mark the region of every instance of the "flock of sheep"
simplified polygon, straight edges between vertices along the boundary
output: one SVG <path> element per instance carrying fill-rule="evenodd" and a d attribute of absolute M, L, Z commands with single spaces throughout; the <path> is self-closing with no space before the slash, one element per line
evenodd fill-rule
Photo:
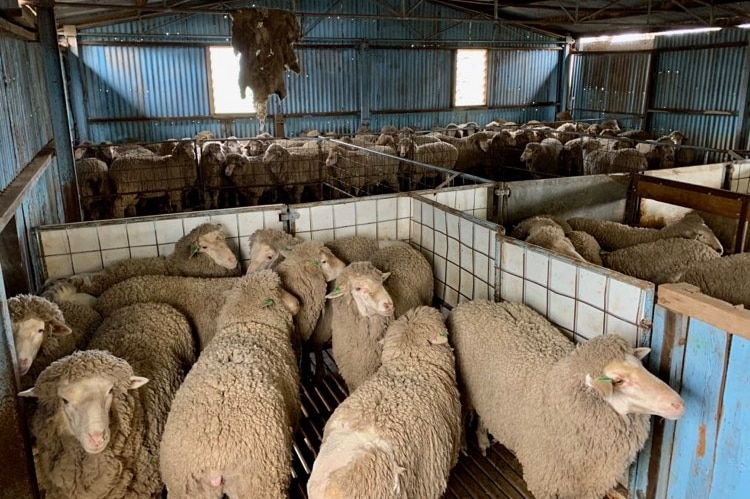
<path fill-rule="evenodd" d="M 670 387 L 645 370 L 640 361 L 649 349 L 633 348 L 617 335 L 605 335 L 577 347 L 545 318 L 520 303 L 477 301 L 459 303 L 446 319 L 433 306 L 433 272 L 425 256 L 405 242 L 355 236 L 324 242 L 303 240 L 277 230 L 261 229 L 250 236 L 250 261 L 244 275 L 218 224 L 203 224 L 182 238 L 170 256 L 121 261 L 94 274 L 74 276 L 53 284 L 40 295 L 19 295 L 9 300 L 17 358 L 26 389 L 19 395 L 34 398 L 31 423 L 39 483 L 48 498 L 160 498 L 165 485 L 170 498 L 287 497 L 291 479 L 292 435 L 300 417 L 299 382 L 310 374 L 309 359 L 330 341 L 335 362 L 351 393 L 330 417 L 307 485 L 309 498 L 439 498 L 446 489 L 448 477 L 465 443 L 463 421 L 475 413 L 481 449 L 489 445 L 487 430 L 518 455 L 530 490 L 539 499 L 599 499 L 613 487 L 647 439 L 650 414 L 677 420 L 685 410 L 682 400 Z M 323 376 L 324 363 L 315 362 L 315 379 Z"/>
<path fill-rule="evenodd" d="M 481 129 L 476 124 L 452 125 L 425 134 L 406 128 L 384 127 L 378 135 L 362 128 L 353 137 L 321 136 L 316 130 L 298 139 L 276 139 L 267 133 L 245 140 L 234 138 L 216 140 L 210 132 L 201 132 L 192 139 L 144 145 L 85 144 L 76 148 L 76 168 L 84 220 L 91 220 L 197 209 L 210 209 L 280 202 L 292 203 L 432 187 L 438 184 L 443 170 L 426 168 L 424 164 L 494 180 L 641 171 L 647 168 L 664 168 L 693 163 L 694 157 L 685 146 L 684 134 L 674 132 L 657 140 L 641 130 L 622 131 L 615 120 L 606 120 L 599 124 L 566 121 L 554 127 L 536 121 L 521 125 L 497 119 Z"/>

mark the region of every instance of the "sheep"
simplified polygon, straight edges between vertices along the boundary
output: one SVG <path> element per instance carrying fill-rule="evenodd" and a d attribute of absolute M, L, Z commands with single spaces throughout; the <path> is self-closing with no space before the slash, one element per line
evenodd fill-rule
<path fill-rule="evenodd" d="M 230 153 L 226 155 L 226 165 L 224 171 L 224 175 L 238 193 L 244 197 L 245 204 L 252 206 L 260 204 L 260 199 L 266 191 L 274 187 L 274 181 L 266 166 L 262 161 L 262 157 L 254 156 L 247 157 L 243 155 L 234 153 Z"/>
<path fill-rule="evenodd" d="M 221 277 L 239 275 L 241 269 L 233 252 L 227 245 L 221 224 L 205 223 L 198 226 L 177 241 L 173 253 L 167 256 L 131 259 L 117 262 L 98 272 L 84 276 L 74 276 L 70 278 L 77 284 L 80 292 L 98 296 L 111 286 L 128 278 L 141 275 L 171 275 L 205 277 Z"/>
<path fill-rule="evenodd" d="M 566 236 L 564 228 L 553 217 L 546 215 L 540 215 L 525 219 L 514 228 L 510 236 L 527 242 L 562 254 L 574 259 L 585 260 L 584 257 L 577 252 L 573 244 Z"/>
<path fill-rule="evenodd" d="M 337 407 L 325 427 L 321 448 L 314 463 L 307 488 L 310 499 L 335 498 L 363 499 L 372 497 L 419 498 L 439 498 L 445 492 L 450 471 L 457 461 L 460 437 L 460 403 L 456 380 L 455 361 L 440 312 L 430 307 L 420 307 L 411 311 L 390 325 L 384 337 L 381 368 Z"/>
<path fill-rule="evenodd" d="M 627 275 L 659 284 L 677 282 L 688 268 L 697 262 L 705 262 L 720 258 L 720 254 L 702 242 L 692 239 L 687 239 L 677 237 L 657 240 L 628 247 L 604 254 L 602 259 L 605 266 Z"/>
<path fill-rule="evenodd" d="M 266 150 L 274 141 L 273 136 L 267 132 L 264 132 L 259 134 L 255 137 L 248 140 L 244 150 L 248 156 L 262 156 Z"/>
<path fill-rule="evenodd" d="M 680 281 L 698 286 L 703 293 L 735 305 L 743 305 L 746 309 L 750 309 L 750 295 L 747 284 L 750 279 L 750 253 L 740 253 L 693 264 L 682 274 Z"/>
<path fill-rule="evenodd" d="M 369 260 L 373 254 L 379 250 L 381 242 L 376 239 L 365 236 L 347 236 L 331 240 L 325 241 L 325 246 L 331 250 L 335 256 L 342 260 L 345 264 L 349 264 L 353 262 Z M 391 243 L 382 240 L 383 246 Z"/>
<path fill-rule="evenodd" d="M 479 163 L 480 169 L 478 173 L 489 179 L 500 179 L 498 175 L 500 170 L 512 163 L 517 155 L 515 150 L 516 146 L 516 140 L 509 130 L 500 130 L 494 133 L 490 133 L 491 137 L 489 141 L 488 149 Z"/>
<path fill-rule="evenodd" d="M 254 272 L 259 270 L 272 269 L 280 262 L 279 258 L 284 259 L 281 250 L 288 249 L 304 241 L 302 239 L 277 229 L 267 229 L 258 229 L 249 236 L 249 259 L 247 272 Z"/>
<path fill-rule="evenodd" d="M 683 400 L 667 385 L 645 369 L 640 361 L 651 349 L 633 348 L 620 336 L 613 334 L 601 335 L 576 347 L 564 334 L 531 308 L 519 303 L 477 300 L 458 304 L 448 317 L 448 328 L 456 356 L 456 363 L 468 408 L 474 409 L 479 419 L 480 444 L 484 453 L 489 442 L 486 437 L 486 430 L 513 452 L 521 463 L 528 488 L 537 499 L 601 499 L 616 483 L 648 438 L 649 413 L 670 419 L 679 419 L 685 410 Z"/>
<path fill-rule="evenodd" d="M 76 352 L 53 363 L 41 373 L 34 387 L 18 395 L 38 398 L 38 407 L 32 419 L 31 430 L 36 439 L 38 454 L 38 477 L 47 497 L 94 498 L 160 498 L 163 487 L 158 468 L 159 443 L 172 399 L 186 373 L 195 361 L 195 352 L 189 324 L 179 312 L 164 304 L 139 304 L 122 309 L 104 321 L 93 337 L 88 350 Z M 140 393 L 131 392 L 149 382 Z"/>
<path fill-rule="evenodd" d="M 436 166 L 448 169 L 452 169 L 455 165 L 458 158 L 458 149 L 454 146 L 446 142 L 428 143 L 417 145 L 411 138 L 402 138 L 398 145 L 399 156 L 413 161 L 419 163 Z M 439 175 L 434 170 L 430 170 L 421 166 L 413 165 L 402 165 L 401 172 L 404 175 L 409 174 L 409 178 L 412 186 L 419 186 L 420 182 L 423 178 L 432 179 Z"/>
<path fill-rule="evenodd" d="M 137 200 L 168 195 L 173 210 L 177 212 L 181 211 L 183 206 L 183 193 L 194 186 L 197 176 L 195 161 L 195 154 L 191 142 L 185 141 L 178 144 L 173 154 L 168 156 L 128 156 L 119 158 L 113 161 L 109 169 L 109 174 L 116 192 L 113 208 L 113 217 L 120 218 L 125 216 L 126 209 L 135 207 Z"/>
<path fill-rule="evenodd" d="M 579 137 L 566 141 L 559 156 L 559 171 L 565 175 L 582 175 L 584 171 L 583 160 L 583 152 L 584 138 Z"/>
<path fill-rule="evenodd" d="M 583 175 L 618 173 L 633 173 L 646 170 L 648 166 L 647 158 L 635 148 L 628 148 L 613 150 L 600 150 L 601 144 L 598 140 L 589 139 L 584 141 L 582 145 L 583 169 Z"/>
<path fill-rule="evenodd" d="M 379 271 L 369 262 L 359 261 L 351 263 L 344 269 L 336 280 L 334 290 L 326 296 L 328 300 L 325 313 L 326 322 L 330 324 L 330 329 L 320 337 L 315 336 L 320 330 L 316 329 L 311 338 L 317 353 L 325 342 L 332 340 L 332 354 L 340 373 L 351 393 L 377 371 L 381 363 L 382 339 L 388 326 L 393 321 L 394 303 L 383 284 L 390 274 Z"/>
<path fill-rule="evenodd" d="M 296 328 L 295 345 L 298 352 L 303 342 L 309 339 L 322 312 L 325 304 L 325 296 L 327 292 L 327 282 L 334 280 L 345 267 L 344 263 L 319 241 L 306 241 L 281 251 L 285 259 L 275 267 L 282 280 L 284 288 L 295 296 L 300 302 L 300 310 L 296 317 L 295 324 Z"/>
<path fill-rule="evenodd" d="M 276 185 L 283 186 L 290 196 L 293 203 L 301 203 L 302 195 L 305 185 L 311 185 L 316 193 L 317 199 L 321 199 L 320 185 L 322 181 L 320 160 L 317 151 L 300 148 L 287 148 L 275 143 L 268 147 L 263 156 L 263 162 L 269 169 L 271 177 Z"/>
<path fill-rule="evenodd" d="M 105 162 L 95 158 L 82 158 L 75 161 L 75 168 L 79 190 L 79 194 L 84 220 L 95 220 L 109 218 L 111 213 L 111 197 L 113 190 L 110 185 L 110 181 L 108 168 Z"/>
<path fill-rule="evenodd" d="M 567 220 L 573 230 L 580 230 L 591 234 L 599 243 L 604 251 L 611 251 L 665 238 L 680 237 L 688 239 L 695 239 L 709 246 L 720 254 L 724 251 L 719 240 L 698 214 L 688 213 L 682 218 L 660 229 L 634 227 L 611 221 L 582 218 L 572 218 Z"/>
<path fill-rule="evenodd" d="M 202 151 L 199 163 L 199 167 L 201 182 L 205 194 L 204 207 L 206 209 L 219 208 L 219 195 L 224 183 L 223 176 L 226 160 L 226 156 L 220 142 L 207 142 L 203 144 Z"/>
<path fill-rule="evenodd" d="M 160 468 L 170 499 L 197 497 L 221 498 L 224 494 L 233 498 L 287 498 L 290 479 L 292 432 L 300 415 L 299 378 L 295 357 L 291 346 L 292 316 L 298 309 L 299 303 L 281 287 L 279 277 L 271 269 L 242 276 L 229 292 L 217 319 L 219 331 L 188 374 L 175 397 L 164 431 L 161 445 Z"/>
<path fill-rule="evenodd" d="M 371 256 L 370 262 L 379 270 L 390 275 L 384 286 L 394 302 L 394 314 L 396 319 L 413 307 L 431 304 L 434 292 L 434 279 L 431 265 L 423 255 L 407 243 L 399 241 L 394 241 L 387 244 L 381 244 L 381 248 Z"/>
<path fill-rule="evenodd" d="M 483 156 L 489 148 L 489 142 L 491 135 L 486 132 L 477 132 L 464 137 L 452 137 L 448 135 L 440 134 L 435 135 L 437 138 L 456 147 L 458 155 L 453 168 L 458 171 L 465 172 L 473 171 L 482 161 Z"/>
<path fill-rule="evenodd" d="M 558 175 L 558 158 L 562 149 L 562 145 L 559 140 L 551 138 L 545 138 L 540 143 L 532 142 L 527 143 L 521 156 L 520 160 L 525 163 L 533 178 L 545 178 Z"/>
<path fill-rule="evenodd" d="M 385 182 L 392 190 L 399 191 L 399 185 L 398 174 L 400 161 L 395 157 L 390 157 L 359 150 L 353 151 L 347 151 L 338 146 L 329 150 L 325 163 L 332 177 L 340 182 L 341 188 L 345 190 L 352 189 L 355 195 L 360 195 L 365 192 L 367 187 Z M 395 149 L 391 152 L 395 154 Z"/>
<path fill-rule="evenodd" d="M 48 357 L 54 360 L 73 351 L 71 347 L 69 352 L 65 352 L 65 348 L 62 344 L 70 342 L 67 338 L 71 335 L 72 330 L 66 323 L 62 312 L 57 304 L 39 296 L 28 294 L 20 294 L 8 299 L 7 303 L 10 319 L 16 357 L 20 376 L 26 375 L 34 363 L 38 355 Z M 64 350 L 60 355 L 56 354 L 60 350 Z"/>
<path fill-rule="evenodd" d="M 576 252 L 585 260 L 599 266 L 603 265 L 601 255 L 602 251 L 601 247 L 595 238 L 589 234 L 583 231 L 570 231 L 565 233 L 565 235 L 571 242 Z"/>

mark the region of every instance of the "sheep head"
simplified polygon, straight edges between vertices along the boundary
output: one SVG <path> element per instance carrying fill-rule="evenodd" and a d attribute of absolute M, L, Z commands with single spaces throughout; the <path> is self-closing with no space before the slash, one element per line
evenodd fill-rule
<path fill-rule="evenodd" d="M 9 299 L 7 304 L 9 309 L 15 350 L 20 375 L 27 374 L 43 343 L 54 337 L 59 337 L 71 334 L 71 329 L 66 324 L 62 313 L 56 304 L 44 298 L 33 295 L 18 295 Z"/>
<path fill-rule="evenodd" d="M 360 316 L 367 317 L 378 315 L 391 317 L 394 313 L 394 302 L 382 283 L 389 277 L 390 273 L 382 273 L 369 262 L 353 262 L 344 269 L 337 279 L 334 290 L 325 297 L 329 299 L 339 298 L 343 296 L 350 295 L 357 307 Z"/>
<path fill-rule="evenodd" d="M 412 152 L 414 148 L 414 144 L 413 140 L 407 137 L 401 139 L 398 145 L 398 152 L 400 157 L 406 157 Z"/>

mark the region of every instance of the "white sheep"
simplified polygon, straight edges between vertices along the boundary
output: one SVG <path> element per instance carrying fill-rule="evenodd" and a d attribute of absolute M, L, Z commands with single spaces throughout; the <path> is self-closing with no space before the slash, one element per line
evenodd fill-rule
<path fill-rule="evenodd" d="M 247 272 L 254 272 L 259 270 L 272 269 L 283 259 L 282 250 L 289 249 L 293 246 L 302 242 L 302 239 L 277 229 L 258 229 L 249 236 L 249 259 Z"/>
<path fill-rule="evenodd" d="M 651 349 L 633 348 L 620 336 L 613 334 L 602 335 L 577 346 L 543 317 L 523 304 L 508 302 L 495 303 L 482 300 L 460 303 L 448 317 L 448 327 L 455 350 L 457 367 L 469 408 L 474 409 L 480 419 L 480 438 L 485 428 L 500 442 L 515 453 L 523 468 L 524 477 L 529 489 L 537 499 L 600 499 L 616 484 L 647 439 L 650 413 L 673 420 L 680 418 L 685 409 L 682 399 L 667 385 L 645 369 L 640 361 Z M 489 442 L 484 435 L 479 443 L 485 450 Z"/>
<path fill-rule="evenodd" d="M 76 283 L 80 292 L 98 296 L 111 286 L 128 278 L 143 275 L 173 275 L 207 277 L 219 277 L 239 275 L 241 270 L 234 252 L 227 244 L 220 224 L 205 223 L 198 226 L 177 241 L 173 253 L 167 256 L 140 258 L 119 261 L 93 274 L 70 277 L 71 281 Z"/>
<path fill-rule="evenodd" d="M 173 396 L 195 359 L 195 350 L 189 324 L 184 316 L 169 306 L 161 304 L 139 304 L 121 310 L 103 322 L 90 343 L 90 350 L 78 351 L 53 363 L 40 374 L 34 387 L 19 394 L 38 398 L 38 406 L 32 419 L 31 429 L 37 444 L 39 482 L 47 497 L 88 498 L 131 498 L 154 499 L 161 497 L 163 486 L 158 467 L 159 446 L 162 432 Z M 134 392 L 148 381 L 146 387 Z"/>
<path fill-rule="evenodd" d="M 746 309 L 750 309 L 750 291 L 747 285 L 750 280 L 750 253 L 739 253 L 691 265 L 682 275 L 680 281 L 695 285 L 705 294 L 735 305 L 743 305 Z"/>
<path fill-rule="evenodd" d="M 604 150 L 600 149 L 601 145 L 599 141 L 592 139 L 583 141 L 582 145 L 583 167 L 583 175 L 619 173 L 634 173 L 646 170 L 648 166 L 647 160 L 645 156 L 635 148 L 628 148 L 612 150 Z"/>
<path fill-rule="evenodd" d="M 382 339 L 388 326 L 393 321 L 394 303 L 383 284 L 390 275 L 377 270 L 370 262 L 359 261 L 351 263 L 343 270 L 335 282 L 334 290 L 325 297 L 329 300 L 326 306 L 325 319 L 330 325 L 330 335 L 326 338 L 318 338 L 314 332 L 311 340 L 321 344 L 330 339 L 332 343 L 332 355 L 341 374 L 351 393 L 378 370 L 381 363 Z"/>
<path fill-rule="evenodd" d="M 400 162 L 398 158 L 369 153 L 361 150 L 347 151 L 340 147 L 335 147 L 330 150 L 326 159 L 325 164 L 331 177 L 340 183 L 340 187 L 344 190 L 353 189 L 353 194 L 360 195 L 367 192 L 367 188 L 384 182 L 392 190 L 399 191 L 398 175 Z M 387 152 L 395 154 L 395 149 Z"/>
<path fill-rule="evenodd" d="M 383 340 L 382 367 L 369 379 L 340 404 L 326 424 L 321 447 L 308 482 L 309 499 L 336 498 L 362 499 L 367 498 L 439 498 L 445 492 L 450 471 L 457 461 L 460 436 L 460 405 L 457 387 L 454 356 L 448 343 L 448 337 L 440 312 L 430 307 L 419 307 L 407 313 L 389 327 Z"/>
<path fill-rule="evenodd" d="M 205 209 L 212 209 L 219 208 L 219 195 L 224 185 L 223 175 L 225 170 L 226 156 L 221 143 L 217 142 L 207 142 L 203 144 L 199 165 L 201 184 L 204 190 L 205 199 L 204 206 Z"/>
<path fill-rule="evenodd" d="M 440 134 L 434 135 L 439 139 L 456 147 L 458 154 L 453 169 L 463 172 L 472 172 L 482 161 L 484 155 L 489 148 L 489 142 L 491 135 L 486 132 L 476 132 L 467 136 L 459 137 L 452 137 L 448 135 Z"/>
<path fill-rule="evenodd" d="M 428 143 L 417 145 L 412 139 L 405 137 L 399 142 L 398 147 L 399 156 L 419 163 L 436 166 L 448 169 L 453 169 L 458 158 L 458 149 L 454 146 L 446 142 Z M 432 179 L 437 177 L 439 173 L 417 165 L 405 164 L 401 166 L 400 174 L 408 176 L 412 188 L 418 186 L 423 179 Z"/>
<path fill-rule="evenodd" d="M 299 378 L 295 356 L 291 346 L 292 316 L 300 305 L 281 285 L 279 277 L 270 269 L 241 277 L 228 294 L 217 320 L 219 332 L 203 352 L 185 379 L 174 400 L 163 435 L 160 459 L 160 468 L 170 499 L 205 497 L 221 498 L 224 494 L 233 498 L 287 498 L 291 475 L 292 432 L 300 415 Z"/>
<path fill-rule="evenodd" d="M 591 234 L 599 243 L 604 251 L 612 251 L 643 243 L 650 242 L 660 239 L 679 237 L 698 240 L 712 248 L 720 254 L 723 252 L 723 247 L 716 236 L 699 215 L 692 213 L 688 213 L 684 217 L 669 224 L 661 229 L 633 227 L 620 223 L 611 221 L 583 218 L 578 217 L 567 220 L 573 230 L 580 230 Z"/>
<path fill-rule="evenodd" d="M 546 138 L 539 142 L 530 142 L 526 144 L 522 154 L 520 160 L 526 164 L 526 168 L 531 172 L 533 178 L 545 178 L 558 175 L 558 159 L 563 146 L 559 140 L 551 138 Z"/>
<path fill-rule="evenodd" d="M 320 186 L 322 181 L 322 165 L 317 151 L 302 147 L 294 148 L 286 148 L 278 143 L 274 143 L 268 147 L 263 156 L 263 162 L 268 168 L 274 184 L 284 187 L 290 197 L 290 202 L 299 204 L 302 200 L 302 194 L 305 186 L 308 185 L 315 191 L 317 200 L 321 198 Z"/>
<path fill-rule="evenodd" d="M 177 212 L 182 210 L 184 193 L 193 187 L 197 179 L 197 173 L 195 161 L 195 154 L 191 142 L 185 141 L 178 144 L 173 154 L 168 156 L 126 156 L 114 160 L 109 168 L 109 174 L 116 192 L 113 207 L 113 215 L 117 218 L 123 218 L 128 208 L 135 209 L 136 202 L 140 199 L 169 196 L 172 209 Z"/>
<path fill-rule="evenodd" d="M 247 157 L 243 155 L 235 153 L 227 153 L 224 171 L 224 175 L 230 185 L 230 189 L 236 190 L 244 199 L 244 204 L 251 206 L 260 204 L 260 199 L 266 191 L 274 189 L 274 181 L 267 167 L 262 160 L 262 156 L 253 156 Z"/>
<path fill-rule="evenodd" d="M 514 228 L 511 237 L 523 240 L 529 243 L 560 253 L 574 259 L 585 261 L 584 257 L 577 252 L 574 245 L 566 235 L 565 231 L 558 221 L 549 216 L 541 215 L 528 218 L 524 220 Z"/>
<path fill-rule="evenodd" d="M 380 249 L 371 256 L 370 261 L 381 272 L 388 273 L 390 277 L 385 282 L 385 287 L 394 303 L 395 317 L 398 318 L 411 308 L 431 304 L 434 292 L 434 278 L 431 265 L 423 255 L 407 243 L 400 241 L 391 241 L 380 245 Z"/>

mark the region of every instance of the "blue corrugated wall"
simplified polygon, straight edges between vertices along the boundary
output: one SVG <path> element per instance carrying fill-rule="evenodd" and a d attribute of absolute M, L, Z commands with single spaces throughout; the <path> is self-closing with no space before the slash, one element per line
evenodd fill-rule
<path fill-rule="evenodd" d="M 412 15 L 442 20 L 407 21 L 346 17 L 344 11 L 361 15 L 383 15 L 383 9 L 369 2 L 346 2 L 346 6 L 315 0 L 297 3 L 297 11 L 330 12 L 328 17 L 298 16 L 304 36 L 296 51 L 302 68 L 300 74 L 287 73 L 288 96 L 280 105 L 287 135 L 295 135 L 303 129 L 352 133 L 363 122 L 376 129 L 388 124 L 426 128 L 465 121 L 487 122 L 497 118 L 516 121 L 553 119 L 559 99 L 560 43 L 549 37 L 510 26 L 471 21 L 466 14 L 430 3 L 406 2 L 406 11 L 416 8 Z M 73 115 L 86 117 L 87 123 L 77 128 L 90 135 L 79 139 L 121 141 L 132 137 L 147 141 L 190 136 L 201 130 L 210 130 L 219 135 L 253 136 L 259 132 L 259 123 L 253 118 L 223 118 L 210 115 L 205 46 L 229 43 L 231 23 L 227 15 L 171 15 L 79 31 L 80 60 L 69 54 L 67 64 L 80 64 L 81 81 L 73 81 L 71 92 L 81 94 L 83 109 Z M 453 61 L 455 47 L 489 47 L 488 106 L 481 108 L 453 109 Z M 253 2 L 260 7 L 291 8 L 278 2 Z M 269 113 L 277 113 L 279 100 L 273 97 L 269 100 Z M 266 129 L 273 129 L 271 117 Z"/>

